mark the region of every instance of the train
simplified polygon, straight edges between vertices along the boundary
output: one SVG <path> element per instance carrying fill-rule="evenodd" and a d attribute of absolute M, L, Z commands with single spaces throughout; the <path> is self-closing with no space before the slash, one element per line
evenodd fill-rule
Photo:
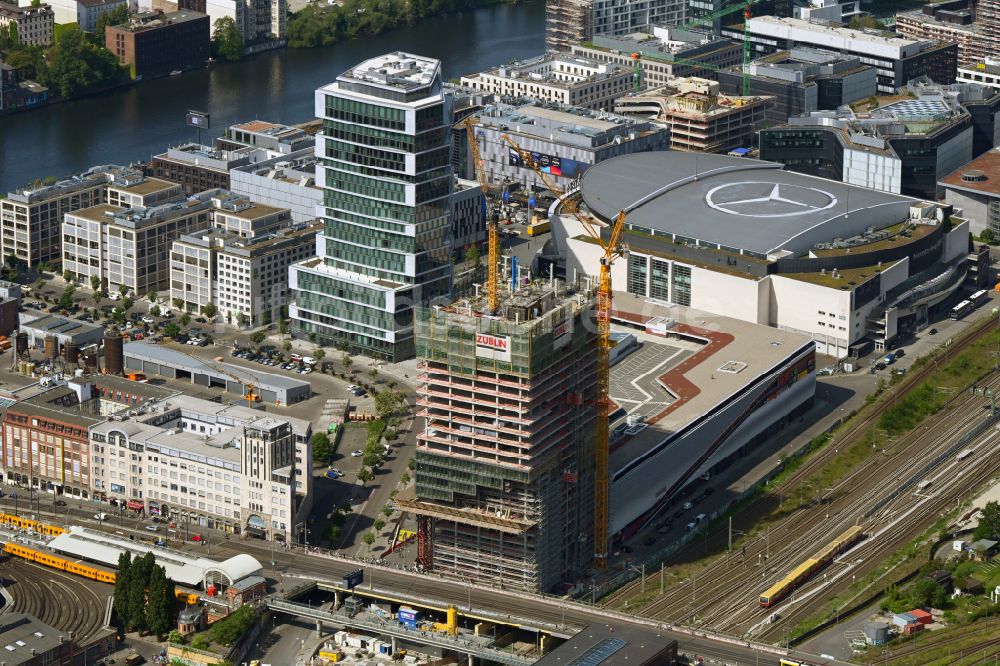
<path fill-rule="evenodd" d="M 58 536 L 66 532 L 60 527 L 25 518 L 12 514 L 0 513 L 0 524 L 10 527 L 14 527 L 33 531 L 40 534 L 48 536 Z"/>
<path fill-rule="evenodd" d="M 836 556 L 850 548 L 865 536 L 862 528 L 858 526 L 852 526 L 797 567 L 761 595 L 759 599 L 759 606 L 766 608 L 771 607 L 811 577 L 815 572 L 829 564 Z"/>
<path fill-rule="evenodd" d="M 114 584 L 116 580 L 116 572 L 111 572 L 78 562 L 9 542 L 3 545 L 3 551 L 23 559 L 104 583 Z M 189 605 L 199 604 L 201 598 L 200 594 L 179 588 L 175 588 L 175 598 Z"/>

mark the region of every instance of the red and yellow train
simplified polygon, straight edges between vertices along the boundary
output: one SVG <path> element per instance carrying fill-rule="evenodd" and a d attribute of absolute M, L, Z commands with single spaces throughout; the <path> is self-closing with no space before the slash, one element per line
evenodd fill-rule
<path fill-rule="evenodd" d="M 39 551 L 20 545 L 8 542 L 4 544 L 3 551 L 23 559 L 104 583 L 114 584 L 116 580 L 116 572 L 110 572 L 79 562 L 69 560 L 62 557 Z M 200 600 L 200 595 L 175 587 L 175 597 L 187 604 L 197 604 Z"/>

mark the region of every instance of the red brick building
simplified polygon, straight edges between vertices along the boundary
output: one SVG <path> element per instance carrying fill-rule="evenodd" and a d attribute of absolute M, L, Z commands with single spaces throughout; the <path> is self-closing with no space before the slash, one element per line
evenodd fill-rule
<path fill-rule="evenodd" d="M 210 56 L 210 24 L 208 15 L 190 10 L 182 10 L 167 13 L 156 11 L 133 15 L 126 24 L 107 27 L 105 33 L 105 47 L 123 63 L 130 66 L 133 77 L 154 78 L 168 75 L 172 72 L 203 67 Z"/>

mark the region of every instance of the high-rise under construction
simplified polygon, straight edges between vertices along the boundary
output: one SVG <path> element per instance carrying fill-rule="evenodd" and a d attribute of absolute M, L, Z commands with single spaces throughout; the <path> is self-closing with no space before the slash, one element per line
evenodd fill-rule
<path fill-rule="evenodd" d="M 514 589 L 542 591 L 579 576 L 593 560 L 594 465 L 596 374 L 596 328 L 593 321 L 594 291 L 549 281 L 515 282 L 501 292 L 496 314 L 485 313 L 486 298 L 461 301 L 446 307 L 419 308 L 416 320 L 417 352 L 422 373 L 419 405 L 427 426 L 418 439 L 416 458 L 416 498 L 401 499 L 400 504 L 418 516 L 418 563 L 427 569 L 453 577 Z"/>

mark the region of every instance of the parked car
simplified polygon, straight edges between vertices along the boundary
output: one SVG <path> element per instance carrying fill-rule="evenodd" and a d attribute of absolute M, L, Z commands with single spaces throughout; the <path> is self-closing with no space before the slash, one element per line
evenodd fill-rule
<path fill-rule="evenodd" d="M 108 518 L 108 514 L 103 512 L 94 515 L 94 519 L 101 521 L 107 520 Z"/>
<path fill-rule="evenodd" d="M 326 477 L 330 479 L 336 479 L 338 478 L 342 475 L 340 474 L 334 470 L 328 470 L 326 473 Z"/>
<path fill-rule="evenodd" d="M 56 500 L 55 505 L 59 507 L 63 507 L 67 506 L 67 503 L 63 500 Z"/>
<path fill-rule="evenodd" d="M 292 352 L 289 356 L 291 360 L 295 361 L 299 361 L 303 358 L 301 354 L 296 353 Z"/>
<path fill-rule="evenodd" d="M 358 450 L 353 451 L 351 454 L 352 457 L 362 457 L 364 454 L 363 450 L 358 449 Z"/>
<path fill-rule="evenodd" d="M 158 526 L 156 525 L 149 525 L 145 526 L 146 531 L 157 532 L 158 530 Z"/>
<path fill-rule="evenodd" d="M 936 328 L 932 328 L 928 331 L 929 335 L 934 335 L 938 333 L 938 331 Z"/>
<path fill-rule="evenodd" d="M 204 539 L 203 538 L 200 534 L 194 534 L 189 538 L 194 542 L 200 542 Z"/>

